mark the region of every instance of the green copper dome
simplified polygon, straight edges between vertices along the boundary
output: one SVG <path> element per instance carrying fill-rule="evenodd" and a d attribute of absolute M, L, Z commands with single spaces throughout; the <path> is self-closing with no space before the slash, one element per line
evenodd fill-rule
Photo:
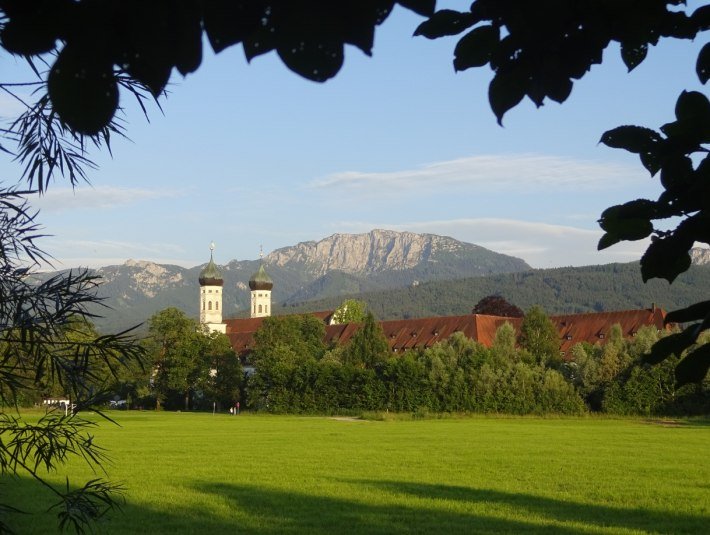
<path fill-rule="evenodd" d="M 266 272 L 263 264 L 261 264 L 257 272 L 253 274 L 249 281 L 249 286 L 251 290 L 271 290 L 273 286 L 273 282 L 269 275 Z"/>
<path fill-rule="evenodd" d="M 211 254 L 210 260 L 206 267 L 200 272 L 199 277 L 199 284 L 202 286 L 223 286 L 223 279 L 221 274 L 214 262 Z"/>

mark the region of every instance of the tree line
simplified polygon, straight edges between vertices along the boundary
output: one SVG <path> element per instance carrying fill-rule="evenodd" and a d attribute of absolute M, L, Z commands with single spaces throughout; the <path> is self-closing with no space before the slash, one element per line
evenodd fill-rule
<path fill-rule="evenodd" d="M 519 334 L 507 323 L 498 329 L 492 347 L 487 347 L 458 333 L 430 348 L 409 351 L 399 355 L 391 355 L 381 329 L 370 313 L 347 345 L 329 345 L 324 342 L 324 325 L 308 315 L 269 318 L 255 337 L 256 343 L 252 356 L 256 371 L 247 381 L 248 406 L 256 410 L 292 413 L 330 413 L 363 411 L 504 413 L 509 414 L 579 414 L 587 411 L 631 415 L 671 414 L 676 415 L 705 414 L 710 410 L 710 381 L 676 388 L 673 371 L 679 357 L 674 357 L 653 368 L 641 359 L 664 334 L 651 327 L 644 327 L 630 340 L 624 339 L 619 325 L 613 328 L 604 346 L 581 343 L 573 348 L 571 361 L 560 356 L 558 336 L 553 324 L 541 308 L 533 306 L 525 316 Z"/>
<path fill-rule="evenodd" d="M 581 343 L 572 348 L 569 361 L 561 357 L 557 331 L 541 307 L 533 307 L 525 314 L 519 333 L 508 322 L 500 327 L 490 348 L 457 333 L 432 347 L 391 354 L 384 333 L 372 314 L 350 299 L 340 310 L 345 321 L 361 320 L 361 326 L 346 345 L 326 339 L 324 322 L 311 315 L 291 315 L 266 318 L 255 336 L 255 345 L 244 368 L 225 334 L 210 333 L 175 307 L 156 313 L 149 321 L 149 335 L 142 341 L 150 365 L 124 368 L 117 376 L 107 369 L 96 375 L 97 381 L 111 377 L 114 399 L 124 399 L 128 408 L 225 411 L 239 403 L 245 409 L 278 413 L 327 414 L 387 411 L 421 414 L 434 413 L 577 414 L 588 412 L 630 415 L 689 415 L 710 413 L 710 380 L 677 388 L 673 373 L 679 355 L 652 367 L 641 359 L 658 340 L 668 335 L 650 327 L 641 328 L 633 339 L 624 339 L 620 326 L 613 327 L 604 345 Z M 35 390 L 24 392 L 24 403 L 37 403 L 42 396 L 63 396 L 60 385 L 37 384 Z"/>

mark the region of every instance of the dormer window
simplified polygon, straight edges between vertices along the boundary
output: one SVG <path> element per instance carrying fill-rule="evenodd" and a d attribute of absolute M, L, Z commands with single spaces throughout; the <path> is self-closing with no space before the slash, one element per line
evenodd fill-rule
<path fill-rule="evenodd" d="M 573 335 L 568 334 L 565 337 L 565 339 L 569 341 L 570 339 L 571 341 L 573 337 L 571 336 Z"/>
<path fill-rule="evenodd" d="M 598 332 L 598 335 L 599 339 L 603 339 L 605 338 L 605 334 L 600 332 L 599 334 Z"/>

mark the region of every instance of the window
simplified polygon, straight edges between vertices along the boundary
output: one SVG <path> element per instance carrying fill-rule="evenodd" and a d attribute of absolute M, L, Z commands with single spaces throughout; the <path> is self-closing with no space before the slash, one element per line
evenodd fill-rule
<path fill-rule="evenodd" d="M 208 303 L 208 310 L 212 310 L 212 303 L 210 300 Z"/>
<path fill-rule="evenodd" d="M 264 312 L 267 313 L 268 313 L 268 305 L 264 305 Z"/>
<path fill-rule="evenodd" d="M 258 306 L 258 312 L 261 313 L 262 313 L 262 306 L 260 303 Z"/>
<path fill-rule="evenodd" d="M 254 304 L 253 307 L 253 312 L 255 315 L 256 311 L 256 304 Z"/>
<path fill-rule="evenodd" d="M 205 309 L 205 305 L 206 307 L 205 301 L 203 300 L 202 304 L 202 308 L 203 312 Z"/>
<path fill-rule="evenodd" d="M 219 310 L 219 302 L 217 302 L 219 301 L 215 302 L 215 310 Z"/>

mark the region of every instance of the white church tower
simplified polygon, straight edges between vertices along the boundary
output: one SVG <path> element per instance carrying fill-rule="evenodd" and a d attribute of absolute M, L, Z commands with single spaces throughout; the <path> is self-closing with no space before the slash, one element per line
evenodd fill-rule
<path fill-rule="evenodd" d="M 200 292 L 200 323 L 204 325 L 212 332 L 226 333 L 226 325 L 222 320 L 222 290 L 224 282 L 220 272 L 215 264 L 213 260 L 213 251 L 215 247 L 214 243 L 210 243 L 210 260 L 206 267 L 201 271 L 199 276 Z"/>
<path fill-rule="evenodd" d="M 251 277 L 249 281 L 249 286 L 251 290 L 251 312 L 250 316 L 253 318 L 260 317 L 267 317 L 271 315 L 271 291 L 273 287 L 273 282 L 269 275 L 266 273 L 263 262 L 263 253 L 259 254 L 262 259 L 259 269 Z"/>

